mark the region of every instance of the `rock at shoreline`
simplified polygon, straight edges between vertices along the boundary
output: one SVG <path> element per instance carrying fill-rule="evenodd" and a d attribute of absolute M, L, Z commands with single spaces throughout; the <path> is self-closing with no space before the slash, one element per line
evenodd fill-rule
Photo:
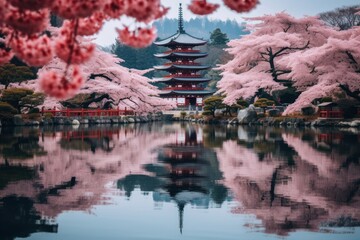
<path fill-rule="evenodd" d="M 72 121 L 72 125 L 80 125 L 80 122 L 76 119 L 75 119 Z"/>
<path fill-rule="evenodd" d="M 254 105 L 251 104 L 248 108 L 240 110 L 238 113 L 237 117 L 239 125 L 240 124 L 248 124 L 252 122 L 257 120 L 257 113 L 255 109 Z"/>

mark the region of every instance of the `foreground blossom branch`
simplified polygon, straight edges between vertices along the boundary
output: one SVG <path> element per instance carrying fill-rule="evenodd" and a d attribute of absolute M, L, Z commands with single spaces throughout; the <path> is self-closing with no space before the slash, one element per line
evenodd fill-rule
<path fill-rule="evenodd" d="M 65 69 L 61 75 L 53 73 L 43 74 L 39 79 L 43 79 L 46 75 L 50 80 L 42 80 L 43 92 L 62 99 L 72 97 L 77 92 L 70 89 L 82 87 L 77 83 L 84 82 L 79 80 L 76 73 L 81 72 L 81 65 L 87 62 L 92 57 L 95 48 L 94 44 L 84 41 L 83 36 L 91 36 L 99 32 L 105 21 L 113 19 L 120 19 L 123 15 L 132 18 L 135 22 L 129 26 L 124 26 L 118 29 L 119 39 L 125 44 L 137 48 L 145 47 L 151 44 L 156 37 L 156 29 L 151 26 L 152 22 L 164 16 L 170 10 L 163 6 L 160 0 L 105 0 L 101 1 L 95 0 L 0 0 L 0 64 L 8 63 L 15 56 L 30 66 L 40 67 L 49 63 L 52 59 L 57 57 L 66 63 Z M 220 5 L 210 3 L 205 0 L 194 0 L 189 6 L 190 10 L 197 14 L 203 15 L 213 13 Z M 247 11 L 256 6 L 258 0 L 250 1 L 223 0 L 229 8 L 239 12 Z M 59 32 L 54 33 L 49 29 L 50 14 L 54 14 L 65 21 Z M 53 86 L 57 86 L 57 92 Z"/>

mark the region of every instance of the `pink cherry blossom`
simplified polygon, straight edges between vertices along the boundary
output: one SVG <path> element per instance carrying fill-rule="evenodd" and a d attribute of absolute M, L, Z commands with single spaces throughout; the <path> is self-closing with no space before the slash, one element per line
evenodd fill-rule
<path fill-rule="evenodd" d="M 102 11 L 105 5 L 108 1 L 106 0 L 99 1 L 97 0 L 55 0 L 52 10 L 61 17 L 68 19 L 87 17 L 91 16 L 94 13 L 98 11 Z"/>
<path fill-rule="evenodd" d="M 21 11 L 17 8 L 13 7 L 9 7 L 9 8 L 5 17 L 5 22 L 15 30 L 20 31 L 25 34 L 32 34 L 42 32 L 48 27 L 49 19 L 49 9 L 44 9 L 35 11 L 25 10 L 21 10 Z"/>
<path fill-rule="evenodd" d="M 73 97 L 78 91 L 84 83 L 84 79 L 78 66 L 74 66 L 71 72 L 70 76 L 65 75 L 61 75 L 61 74 L 53 70 L 48 71 L 44 72 L 40 75 L 38 80 L 41 88 L 46 94 L 52 97 L 59 99 L 65 99 Z"/>
<path fill-rule="evenodd" d="M 209 3 L 205 0 L 192 0 L 191 4 L 188 6 L 189 10 L 195 14 L 200 15 L 207 15 L 213 13 L 219 6 L 219 4 L 215 4 Z"/>
<path fill-rule="evenodd" d="M 44 65 L 48 63 L 53 57 L 52 43 L 49 37 L 45 35 L 39 37 L 35 35 L 33 36 L 26 36 L 22 37 L 18 36 L 13 38 L 10 45 L 18 58 L 22 59 L 26 63 L 31 66 L 35 66 L 39 67 Z"/>
<path fill-rule="evenodd" d="M 117 29 L 119 35 L 119 39 L 123 44 L 136 48 L 142 48 L 151 45 L 152 43 L 155 39 L 157 35 L 156 34 L 156 30 L 153 26 L 153 28 L 139 28 L 136 30 L 132 31 L 127 27 L 123 28 L 125 29 Z"/>
<path fill-rule="evenodd" d="M 80 64 L 85 62 L 90 59 L 95 49 L 95 45 L 91 43 L 81 43 L 77 40 L 76 35 L 74 35 L 73 29 L 71 24 L 66 24 L 61 28 L 60 33 L 55 42 L 55 51 L 58 57 L 68 64 Z"/>
<path fill-rule="evenodd" d="M 2 65 L 9 62 L 12 58 L 13 58 L 14 54 L 11 50 L 2 48 L 0 48 L 0 65 Z"/>
<path fill-rule="evenodd" d="M 12 5 L 17 7 L 21 9 L 35 10 L 39 10 L 39 9 L 51 7 L 54 1 L 55 0 L 8 0 L 8 2 Z"/>
<path fill-rule="evenodd" d="M 254 8 L 258 4 L 258 0 L 223 0 L 224 4 L 230 8 L 231 9 L 235 11 L 240 13 L 243 12 L 248 12 Z"/>
<path fill-rule="evenodd" d="M 112 18 L 118 18 L 126 12 L 128 1 L 126 0 L 110 0 L 109 2 L 105 4 L 104 9 L 104 10 L 108 16 L 109 15 Z"/>
<path fill-rule="evenodd" d="M 102 27 L 104 22 L 105 17 L 103 13 L 99 12 L 95 12 L 92 16 L 86 18 L 82 18 L 78 19 L 77 34 L 83 36 L 88 36 L 96 34 Z M 67 20 L 63 23 L 64 28 L 69 28 L 74 29 L 76 22 L 75 20 Z"/>
<path fill-rule="evenodd" d="M 149 22 L 155 19 L 155 16 L 158 14 L 160 6 L 160 0 L 127 0 L 127 6 L 126 15 L 134 18 L 138 21 L 143 22 Z"/>

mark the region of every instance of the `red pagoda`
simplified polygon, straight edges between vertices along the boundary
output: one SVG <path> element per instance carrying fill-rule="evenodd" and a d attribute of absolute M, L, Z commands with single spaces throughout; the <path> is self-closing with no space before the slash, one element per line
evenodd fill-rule
<path fill-rule="evenodd" d="M 175 101 L 179 109 L 198 110 L 202 109 L 204 97 L 210 95 L 214 92 L 206 90 L 204 86 L 211 79 L 203 77 L 199 72 L 210 68 L 210 66 L 201 64 L 196 62 L 196 59 L 205 57 L 209 54 L 193 48 L 207 44 L 207 41 L 190 35 L 184 31 L 183 23 L 182 8 L 180 3 L 179 12 L 179 23 L 177 33 L 165 39 L 154 42 L 158 46 L 170 48 L 171 49 L 163 53 L 155 54 L 156 57 L 168 60 L 165 64 L 153 67 L 157 70 L 167 71 L 168 75 L 158 78 L 154 78 L 154 81 L 166 84 L 167 86 L 161 90 L 160 97 Z"/>

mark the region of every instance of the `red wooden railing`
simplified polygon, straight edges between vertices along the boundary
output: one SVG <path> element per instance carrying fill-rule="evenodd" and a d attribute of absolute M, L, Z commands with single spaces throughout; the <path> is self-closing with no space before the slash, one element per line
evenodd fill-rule
<path fill-rule="evenodd" d="M 88 130 L 72 131 L 62 132 L 62 138 L 68 140 L 75 139 L 79 139 L 84 140 L 85 138 L 98 139 L 102 138 L 103 137 L 107 137 L 111 138 L 115 135 L 119 136 L 119 130 L 114 131 L 110 130 L 104 131 L 97 129 L 99 130 Z"/>
<path fill-rule="evenodd" d="M 335 111 L 327 110 L 323 110 L 319 111 L 319 117 L 324 118 L 343 118 L 343 111 L 339 110 L 333 110 Z"/>
<path fill-rule="evenodd" d="M 52 114 L 52 116 L 75 117 L 96 116 L 113 116 L 130 115 L 134 115 L 134 111 L 125 109 L 124 110 L 116 109 L 69 109 L 69 108 L 62 110 L 51 109 L 47 110 L 43 108 L 42 109 L 41 111 L 42 115 L 48 113 Z"/>

